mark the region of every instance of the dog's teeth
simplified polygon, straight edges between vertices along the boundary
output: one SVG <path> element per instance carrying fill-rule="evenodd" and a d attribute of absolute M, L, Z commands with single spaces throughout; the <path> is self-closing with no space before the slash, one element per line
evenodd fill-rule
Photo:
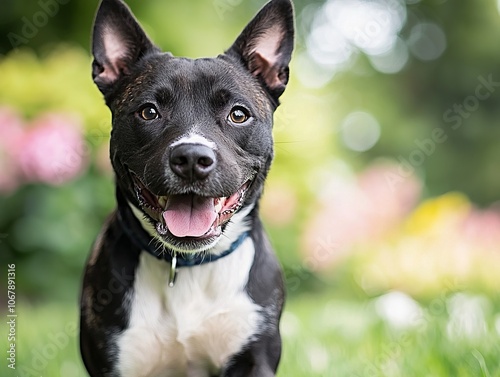
<path fill-rule="evenodd" d="M 164 196 L 160 196 L 159 198 L 158 196 L 158 202 L 162 208 L 164 208 L 166 204 L 166 200 Z"/>
<path fill-rule="evenodd" d="M 236 209 L 229 209 L 224 211 L 223 210 L 222 214 L 225 215 L 231 214 L 235 212 Z"/>
<path fill-rule="evenodd" d="M 220 197 L 222 198 L 218 198 L 214 199 L 214 204 L 215 210 L 216 212 L 220 212 L 222 208 L 226 198 L 224 197 Z"/>

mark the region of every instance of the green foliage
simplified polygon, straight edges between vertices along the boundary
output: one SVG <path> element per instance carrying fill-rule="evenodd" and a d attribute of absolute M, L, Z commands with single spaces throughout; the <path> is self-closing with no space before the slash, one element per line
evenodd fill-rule
<path fill-rule="evenodd" d="M 79 290 L 80 276 L 87 254 L 104 218 L 108 214 L 114 203 L 114 192 L 110 178 L 94 174 L 90 174 L 58 189 L 40 185 L 29 185 L 7 197 L 0 196 L 0 227 L 6 235 L 0 245 L 2 263 L 16 263 L 23 272 L 19 274 L 18 285 L 19 293 L 38 300 L 43 299 L 65 298 L 74 301 L 75 295 Z"/>
<path fill-rule="evenodd" d="M 39 59 L 33 52 L 27 49 L 16 50 L 4 59 L 0 60 L 0 73 L 3 77 L 0 89 L 0 103 L 18 109 L 28 119 L 44 112 L 55 111 L 72 113 L 82 117 L 86 128 L 89 140 L 93 146 L 99 145 L 107 141 L 110 129 L 111 119 L 109 112 L 105 105 L 100 93 L 92 82 L 90 71 L 91 59 L 83 50 L 74 47 L 60 46 L 46 55 L 43 59 Z"/>
<path fill-rule="evenodd" d="M 420 20 L 436 22 L 445 32 L 447 47 L 440 59 L 425 62 L 412 58 L 400 72 L 390 75 L 377 72 L 363 54 L 349 70 L 337 73 L 322 89 L 311 89 L 304 77 L 304 56 L 313 13 L 323 2 L 296 1 L 298 38 L 291 79 L 275 117 L 276 158 L 266 186 L 261 209 L 270 238 L 284 267 L 289 296 L 282 327 L 285 343 L 279 376 L 500 376 L 498 269 L 499 216 L 495 205 L 480 213 L 474 203 L 486 206 L 496 202 L 500 191 L 499 154 L 500 49 L 495 37 L 500 30 L 499 16 L 496 2 L 412 1 L 401 36 L 405 39 Z M 15 262 L 18 267 L 17 291 L 20 298 L 18 365 L 32 369 L 25 376 L 85 376 L 77 350 L 77 299 L 82 271 L 88 252 L 101 224 L 114 205 L 113 181 L 107 155 L 111 116 L 90 76 L 89 38 L 96 2 L 44 0 L 43 4 L 59 1 L 57 11 L 30 37 L 22 29 L 43 9 L 39 1 L 3 0 L 0 16 L 0 108 L 11 107 L 21 114 L 27 129 L 43 112 L 70 113 L 82 121 L 89 163 L 77 179 L 60 186 L 23 182 L 16 191 L 0 193 L 0 266 Z M 215 56 L 229 46 L 263 1 L 195 0 L 188 1 L 130 0 L 129 4 L 157 45 L 182 57 Z M 387 185 L 362 187 L 362 170 L 376 158 L 392 158 L 398 168 L 414 169 L 404 180 L 404 195 L 414 196 L 388 226 L 384 223 L 398 193 Z M 369 112 L 381 126 L 381 137 L 372 149 L 362 153 L 348 150 L 341 140 L 343 118 L 355 111 Z M 377 310 L 378 297 L 393 291 L 404 292 L 418 301 L 422 319 L 404 328 L 396 328 Z M 466 296 L 469 304 L 481 302 L 475 325 L 453 316 L 453 304 Z M 442 129 L 446 140 L 434 143 L 421 162 L 404 165 L 436 129 Z M 58 334 L 69 341 L 44 361 L 39 356 Z M 488 97 L 475 102 L 477 87 L 492 82 Z M 338 245 L 338 229 L 355 239 L 350 243 Z M 362 233 L 365 216 L 380 211 L 370 219 L 367 235 Z M 12 46 L 11 32 L 25 39 L 20 46 Z M 418 204 L 421 184 L 423 196 L 437 198 Z M 476 336 L 466 335 L 468 326 L 477 326 Z M 6 337 L 0 337 L 0 349 L 6 349 Z M 466 102 L 475 109 L 464 112 Z M 323 232 L 310 231 L 321 226 Z"/>
<path fill-rule="evenodd" d="M 441 26 L 446 36 L 447 46 L 443 56 L 433 61 L 421 61 L 412 58 L 400 73 L 392 75 L 377 74 L 366 60 L 360 60 L 355 68 L 339 78 L 331 89 L 342 97 L 339 111 L 362 109 L 370 112 L 379 120 L 382 130 L 382 136 L 374 148 L 362 154 L 348 151 L 348 158 L 361 159 L 364 163 L 378 157 L 409 160 L 411 153 L 418 149 L 416 142 L 432 139 L 432 132 L 437 128 L 443 129 L 446 140 L 429 149 L 422 162 L 414 166 L 416 173 L 424 178 L 430 197 L 454 190 L 464 192 L 476 203 L 485 205 L 498 201 L 500 188 L 500 175 L 493 173 L 500 158 L 498 144 L 500 137 L 500 110 L 498 106 L 500 99 L 500 50 L 490 36 L 500 33 L 499 13 L 493 1 L 479 3 L 423 1 L 408 7 L 409 17 L 402 36 L 407 35 L 416 22 L 435 22 Z M 494 84 L 481 92 L 484 97 L 475 99 L 477 90 L 489 77 Z"/>

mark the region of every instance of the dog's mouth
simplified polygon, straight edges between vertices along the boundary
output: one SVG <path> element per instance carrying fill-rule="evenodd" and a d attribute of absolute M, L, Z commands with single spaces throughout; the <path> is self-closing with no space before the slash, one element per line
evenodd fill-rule
<path fill-rule="evenodd" d="M 133 172 L 132 174 L 136 196 L 143 211 L 154 221 L 156 230 L 159 235 L 168 239 L 174 237 L 177 241 L 182 240 L 191 241 L 212 239 L 221 235 L 224 226 L 243 205 L 245 196 L 254 178 L 248 179 L 236 192 L 227 197 L 206 197 L 195 194 L 179 194 L 158 196 L 152 193 L 147 187 Z"/>

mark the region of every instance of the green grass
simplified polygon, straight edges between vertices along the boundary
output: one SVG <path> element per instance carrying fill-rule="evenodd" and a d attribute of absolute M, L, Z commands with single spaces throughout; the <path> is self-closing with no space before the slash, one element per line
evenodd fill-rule
<path fill-rule="evenodd" d="M 500 377 L 500 337 L 497 329 L 500 325 L 500 317 L 494 313 L 496 304 L 484 296 L 474 302 L 480 302 L 483 309 L 469 320 L 451 315 L 451 297 L 443 297 L 429 300 L 427 305 L 421 305 L 421 316 L 411 319 L 405 327 L 396 328 L 378 314 L 376 299 L 365 298 L 353 300 L 343 298 L 332 290 L 326 290 L 318 293 L 303 293 L 289 298 L 282 322 L 284 350 L 278 376 L 285 377 L 305 376 L 372 377 L 381 376 L 452 377 Z M 77 305 L 49 304 L 34 306 L 19 302 L 17 324 L 17 368 L 15 372 L 7 369 L 4 356 L 8 348 L 5 334 L 0 340 L 2 355 L 1 376 L 34 377 L 75 377 L 86 376 L 78 354 Z M 463 310 L 470 311 L 467 304 Z"/>

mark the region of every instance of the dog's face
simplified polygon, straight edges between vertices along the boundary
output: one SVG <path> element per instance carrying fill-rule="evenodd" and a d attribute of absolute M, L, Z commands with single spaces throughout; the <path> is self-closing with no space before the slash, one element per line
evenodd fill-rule
<path fill-rule="evenodd" d="M 103 0 L 96 16 L 93 38 L 93 79 L 104 95 L 113 116 L 110 153 L 118 187 L 132 205 L 141 211 L 155 237 L 174 250 L 198 252 L 214 246 L 223 234 L 233 215 L 245 207 L 252 206 L 258 199 L 273 156 L 272 133 L 273 113 L 288 81 L 288 67 L 293 45 L 293 10 L 289 0 L 274 0 L 267 4 L 250 23 L 227 52 L 215 58 L 195 59 L 177 58 L 168 53 L 162 53 L 151 43 L 126 6 L 119 0 Z"/>

